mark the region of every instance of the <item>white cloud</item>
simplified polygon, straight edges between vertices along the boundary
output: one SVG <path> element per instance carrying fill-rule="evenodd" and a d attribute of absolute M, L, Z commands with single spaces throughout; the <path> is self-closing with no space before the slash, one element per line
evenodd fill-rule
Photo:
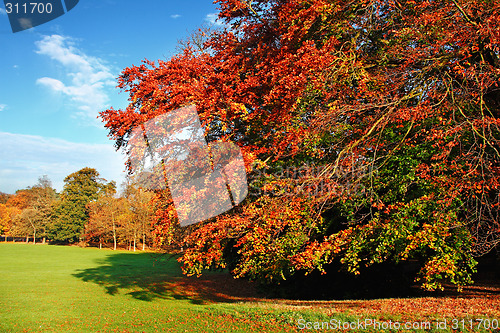
<path fill-rule="evenodd" d="M 75 103 L 80 111 L 77 115 L 82 115 L 88 117 L 94 121 L 99 111 L 105 110 L 109 105 L 108 89 L 116 85 L 114 79 L 115 78 L 110 67 L 105 65 L 104 61 L 98 58 L 90 56 L 75 47 L 75 43 L 71 38 L 59 35 L 52 35 L 50 36 L 44 36 L 42 40 L 36 42 L 36 53 L 47 56 L 62 65 L 65 71 L 66 76 L 63 80 L 47 77 L 42 77 L 37 80 L 37 84 L 45 86 L 53 91 L 65 94 Z"/>
<path fill-rule="evenodd" d="M 173 19 L 176 19 L 182 17 L 181 15 L 177 14 L 174 14 L 172 15 L 169 16 Z"/>
<path fill-rule="evenodd" d="M 9 193 L 13 193 L 17 190 L 36 184 L 38 177 L 47 174 L 52 181 L 55 188 L 60 192 L 64 185 L 63 181 L 66 176 L 85 167 L 95 168 L 101 176 L 109 181 L 115 180 L 119 186 L 124 179 L 124 156 L 120 153 L 115 151 L 112 144 L 91 144 L 75 143 L 59 139 L 38 136 L 0 132 L 0 141 L 3 147 L 0 151 L 0 191 Z"/>
<path fill-rule="evenodd" d="M 0 15 L 7 15 L 7 14 L 5 10 L 6 9 L 0 8 Z"/>
<path fill-rule="evenodd" d="M 5 104 L 0 104 L 0 112 L 5 110 L 7 107 L 7 105 Z"/>
<path fill-rule="evenodd" d="M 40 84 L 44 85 L 55 91 L 62 92 L 64 91 L 66 87 L 65 87 L 64 83 L 63 83 L 59 80 L 47 77 L 42 77 L 44 78 L 37 79 L 37 83 Z"/>

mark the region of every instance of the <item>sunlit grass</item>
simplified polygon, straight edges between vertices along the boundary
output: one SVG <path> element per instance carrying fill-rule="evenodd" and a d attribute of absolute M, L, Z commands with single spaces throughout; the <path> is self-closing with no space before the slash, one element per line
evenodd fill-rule
<path fill-rule="evenodd" d="M 175 259 L 164 256 L 160 257 L 150 254 L 67 247 L 17 244 L 0 244 L 0 261 L 3 271 L 0 277 L 0 332 L 23 331 L 54 331 L 87 332 L 108 331 L 129 332 L 196 331 L 200 332 L 241 331 L 260 331 L 269 324 L 271 330 L 286 331 L 291 327 L 281 327 L 264 322 L 247 322 L 222 311 L 215 312 L 196 297 L 189 297 L 168 289 L 168 285 L 160 282 L 178 279 L 182 273 Z"/>
<path fill-rule="evenodd" d="M 196 291 L 197 285 L 187 285 L 175 258 L 165 255 L 56 246 L 23 244 L 0 244 L 0 263 L 2 270 L 0 277 L 0 332 L 202 332 L 286 332 L 297 331 L 298 322 L 328 322 L 334 318 L 344 321 L 355 321 L 361 317 L 355 313 L 338 311 L 334 313 L 309 307 L 285 307 L 276 305 L 280 302 L 238 302 L 234 300 L 214 301 L 213 297 Z M 400 317 L 396 313 L 376 315 L 385 320 L 396 320 Z M 376 332 L 380 330 L 369 329 L 362 332 Z"/>

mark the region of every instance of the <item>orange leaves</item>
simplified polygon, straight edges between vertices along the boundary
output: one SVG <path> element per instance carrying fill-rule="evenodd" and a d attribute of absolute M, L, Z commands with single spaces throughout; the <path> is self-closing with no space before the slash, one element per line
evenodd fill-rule
<path fill-rule="evenodd" d="M 297 269 L 301 269 L 309 271 L 317 269 L 324 272 L 322 266 L 329 263 L 342 251 L 345 250 L 350 241 L 350 237 L 353 233 L 353 229 L 349 228 L 334 235 L 332 235 L 320 242 L 316 241 L 309 242 L 303 251 L 293 256 L 292 260 Z"/>
<path fill-rule="evenodd" d="M 259 279 L 272 280 L 285 278 L 295 270 L 292 257 L 304 244 L 308 237 L 307 234 L 314 226 L 307 213 L 307 203 L 299 200 L 275 200 L 267 198 L 260 200 L 259 204 L 252 204 L 242 207 L 243 211 L 237 216 L 222 216 L 217 218 L 217 222 L 207 223 L 185 239 L 191 246 L 181 260 L 184 264 L 183 269 L 189 274 L 199 274 L 202 268 L 215 267 L 225 267 L 228 259 L 232 261 L 232 257 L 223 256 L 224 250 L 240 258 L 238 262 L 233 268 L 233 273 L 240 277 L 246 276 Z M 227 243 L 228 239 L 234 239 L 234 241 Z M 225 249 L 225 245 L 230 247 Z"/>
<path fill-rule="evenodd" d="M 12 226 L 14 218 L 21 213 L 20 209 L 14 206 L 9 206 L 5 204 L 0 204 L 0 234 L 6 235 L 9 231 Z"/>
<path fill-rule="evenodd" d="M 421 247 L 427 247 L 434 250 L 439 250 L 439 245 L 435 243 L 438 241 L 440 242 L 446 239 L 450 235 L 445 227 L 437 225 L 424 224 L 421 229 L 421 230 L 409 236 L 407 239 L 409 243 L 404 250 L 400 255 L 402 259 L 408 259 L 410 253 Z"/>

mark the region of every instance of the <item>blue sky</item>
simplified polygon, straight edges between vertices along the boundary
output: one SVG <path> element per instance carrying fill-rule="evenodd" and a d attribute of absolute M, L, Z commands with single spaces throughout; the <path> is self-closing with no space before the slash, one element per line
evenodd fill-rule
<path fill-rule="evenodd" d="M 124 67 L 140 64 L 143 59 L 153 60 L 170 58 L 176 51 L 177 41 L 184 38 L 202 25 L 213 24 L 218 8 L 211 1 L 129 0 L 80 0 L 79 4 L 66 14 L 50 22 L 22 32 L 12 33 L 3 2 L 0 5 L 0 191 L 8 193 L 34 185 L 40 176 L 48 175 L 57 191 L 62 190 L 63 180 L 67 175 L 84 167 L 95 167 L 105 179 L 117 181 L 119 185 L 124 179 L 124 155 L 114 150 L 113 143 L 107 136 L 107 132 L 97 117 L 98 112 L 110 107 L 123 108 L 127 106 L 127 95 L 116 88 L 116 78 Z"/>

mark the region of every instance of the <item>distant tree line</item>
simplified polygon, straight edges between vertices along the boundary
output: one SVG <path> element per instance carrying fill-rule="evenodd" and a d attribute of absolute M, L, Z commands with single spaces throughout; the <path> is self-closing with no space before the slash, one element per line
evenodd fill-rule
<path fill-rule="evenodd" d="M 47 242 L 65 244 L 89 244 L 101 247 L 110 244 L 113 248 L 124 247 L 134 251 L 138 248 L 144 250 L 152 246 L 151 224 L 154 211 L 150 205 L 152 194 L 141 189 L 130 183 L 124 184 L 121 193 L 117 193 L 116 182 L 108 182 L 99 176 L 97 170 L 90 168 L 84 168 L 67 176 L 64 180 L 65 184 L 61 193 L 57 193 L 48 177 L 44 176 L 40 177 L 36 185 L 16 191 L 13 195 L 0 193 L 0 232 L 6 241 L 9 237 L 16 238 L 22 237 L 27 242 Z"/>

